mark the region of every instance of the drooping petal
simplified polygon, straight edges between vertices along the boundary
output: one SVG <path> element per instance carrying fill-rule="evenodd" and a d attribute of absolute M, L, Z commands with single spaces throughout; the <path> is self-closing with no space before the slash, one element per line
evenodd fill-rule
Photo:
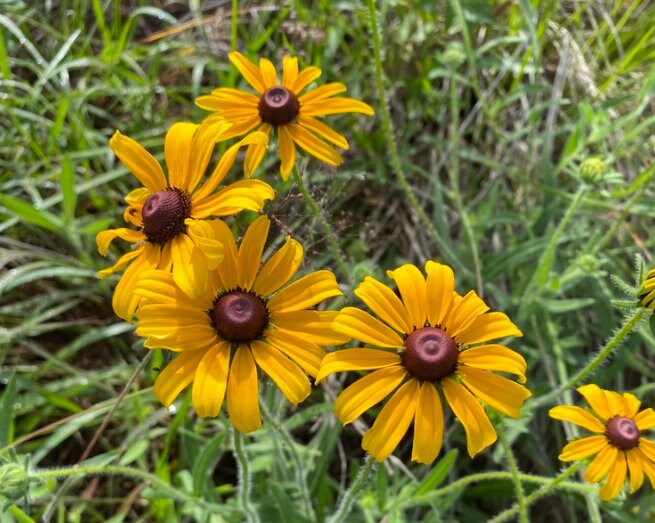
<path fill-rule="evenodd" d="M 638 446 L 634 448 L 629 452 L 636 454 L 639 464 L 641 467 L 643 472 L 648 478 L 651 484 L 651 487 L 655 489 L 655 463 L 651 462 L 645 455 Z"/>
<path fill-rule="evenodd" d="M 311 377 L 316 377 L 322 360 L 326 353 L 320 346 L 309 341 L 300 334 L 293 333 L 281 330 L 270 329 L 264 332 L 268 342 L 281 351 L 294 361 L 308 373 Z"/>
<path fill-rule="evenodd" d="M 392 396 L 379 413 L 373 425 L 364 435 L 362 441 L 362 448 L 367 451 L 378 461 L 384 461 L 395 449 L 407 431 L 416 411 L 419 387 L 419 380 L 411 379 Z"/>
<path fill-rule="evenodd" d="M 416 412 L 414 422 L 414 433 L 412 453 L 412 460 L 425 464 L 431 464 L 435 460 L 439 453 L 442 445 L 444 424 L 442 407 L 438 392 L 432 383 L 423 382 L 418 395 Z"/>
<path fill-rule="evenodd" d="M 344 84 L 337 82 L 332 82 L 320 86 L 298 97 L 299 102 L 302 107 L 308 104 L 328 98 L 345 92 L 347 89 Z"/>
<path fill-rule="evenodd" d="M 295 157 L 296 151 L 292 136 L 287 126 L 283 125 L 278 127 L 278 152 L 280 160 L 280 173 L 283 180 L 287 180 L 295 164 Z"/>
<path fill-rule="evenodd" d="M 338 313 L 337 311 L 302 310 L 300 311 L 295 311 L 271 314 L 270 321 L 275 328 L 279 330 L 283 330 L 297 334 L 311 342 L 322 346 L 329 345 L 340 345 L 349 341 L 349 337 L 337 332 L 332 329 L 332 324 Z"/>
<path fill-rule="evenodd" d="M 152 194 L 164 190 L 167 186 L 165 177 L 162 169 L 158 161 L 136 141 L 116 131 L 109 142 L 110 147 L 122 162 Z"/>
<path fill-rule="evenodd" d="M 338 287 L 334 274 L 328 270 L 320 270 L 306 275 L 292 283 L 275 295 L 268 303 L 268 307 L 270 311 L 279 312 L 285 312 L 299 310 L 309 308 L 330 297 L 341 295 L 342 293 Z"/>
<path fill-rule="evenodd" d="M 192 390 L 192 400 L 195 411 L 201 417 L 215 417 L 219 414 L 224 398 L 227 386 L 229 370 L 230 344 L 224 340 L 208 350 L 198 364 Z"/>
<path fill-rule="evenodd" d="M 320 100 L 307 104 L 302 107 L 303 114 L 311 116 L 322 116 L 334 114 L 349 113 L 358 113 L 368 115 L 373 115 L 374 111 L 371 106 L 361 101 L 345 97 L 340 97 L 324 100 Z"/>
<path fill-rule="evenodd" d="M 106 256 L 109 246 L 114 239 L 118 237 L 131 243 L 138 243 L 146 240 L 145 236 L 143 232 L 125 228 L 120 228 L 116 229 L 111 229 L 103 231 L 97 234 L 96 239 L 97 247 L 99 252 L 102 256 Z"/>
<path fill-rule="evenodd" d="M 527 364 L 524 358 L 516 352 L 504 346 L 494 344 L 478 346 L 461 351 L 458 360 L 459 364 L 491 371 L 498 371 L 505 372 L 517 375 L 519 383 L 525 383 L 526 379 L 525 373 L 527 368 Z"/>
<path fill-rule="evenodd" d="M 425 264 L 425 269 L 427 274 L 426 283 L 426 297 L 428 322 L 433 326 L 438 326 L 442 325 L 444 319 L 451 306 L 454 290 L 454 274 L 452 269 L 448 266 L 430 260 Z"/>
<path fill-rule="evenodd" d="M 189 191 L 189 165 L 192 154 L 196 154 L 192 147 L 193 137 L 199 125 L 188 122 L 177 122 L 172 125 L 166 134 L 164 147 L 166 164 L 168 169 L 168 178 L 170 186 Z"/>
<path fill-rule="evenodd" d="M 283 69 L 282 86 L 286 88 L 291 90 L 298 76 L 298 61 L 297 57 L 293 57 L 286 54 L 283 59 Z"/>
<path fill-rule="evenodd" d="M 317 384 L 323 380 L 330 374 L 337 372 L 378 369 L 393 366 L 397 366 L 405 373 L 405 368 L 401 366 L 401 357 L 397 353 L 389 351 L 370 348 L 354 348 L 340 350 L 326 354 L 321 363 L 320 369 L 316 379 Z"/>
<path fill-rule="evenodd" d="M 584 474 L 585 481 L 592 483 L 597 483 L 607 474 L 611 467 L 619 458 L 623 459 L 622 452 L 618 448 L 608 444 L 608 445 L 601 449 L 597 456 L 591 461 Z"/>
<path fill-rule="evenodd" d="M 178 234 L 171 242 L 173 268 L 173 278 L 175 282 L 185 294 L 192 298 L 196 297 L 203 293 L 207 287 L 208 275 L 208 271 L 206 259 L 203 255 L 202 252 L 186 234 Z"/>
<path fill-rule="evenodd" d="M 244 164 L 245 173 L 246 177 L 252 177 L 261 163 L 268 149 L 268 141 L 265 143 L 251 143 L 247 149 Z M 258 128 L 258 132 L 264 134 L 268 140 L 272 127 L 269 123 L 264 123 Z"/>
<path fill-rule="evenodd" d="M 340 148 L 346 150 L 350 147 L 346 138 L 332 129 L 332 128 L 315 118 L 310 116 L 306 116 L 301 113 L 297 117 L 296 119 L 298 123 L 323 139 L 330 142 Z"/>
<path fill-rule="evenodd" d="M 143 246 L 138 249 L 140 253 L 126 269 L 114 291 L 112 302 L 113 308 L 117 316 L 132 324 L 133 316 L 142 297 L 133 291 L 143 272 L 150 269 L 155 269 L 159 262 L 160 250 L 158 246 L 154 246 L 146 242 Z"/>
<path fill-rule="evenodd" d="M 412 332 L 412 321 L 406 308 L 396 294 L 388 287 L 374 278 L 367 276 L 354 292 L 369 308 L 374 313 L 398 332 L 407 334 Z"/>
<path fill-rule="evenodd" d="M 563 461 L 567 462 L 577 460 L 582 460 L 597 453 L 609 444 L 605 435 L 597 435 L 595 436 L 585 437 L 568 443 L 562 450 L 558 458 Z"/>
<path fill-rule="evenodd" d="M 463 384 L 476 396 L 486 404 L 507 415 L 514 418 L 519 418 L 521 408 L 525 400 L 531 396 L 531 392 L 523 386 L 508 379 L 485 370 L 470 367 L 462 366 L 457 368 L 456 374 L 461 378 Z"/>
<path fill-rule="evenodd" d="M 636 449 L 630 449 L 625 452 L 629 471 L 630 485 L 630 493 L 633 493 L 640 488 L 643 483 L 644 477 L 644 471 L 642 465 L 641 454 L 634 451 Z"/>
<path fill-rule="evenodd" d="M 608 501 L 616 497 L 621 490 L 625 481 L 627 470 L 627 465 L 626 460 L 623 454 L 620 454 L 609 470 L 609 474 L 604 486 L 598 491 L 601 497 L 604 501 Z"/>
<path fill-rule="evenodd" d="M 212 216 L 228 216 L 246 210 L 258 211 L 262 209 L 266 200 L 273 200 L 275 193 L 271 186 L 259 180 L 249 179 L 244 179 L 233 183 L 223 188 L 211 196 L 205 198 L 197 203 L 193 208 L 192 217 L 198 219 L 203 219 Z"/>
<path fill-rule="evenodd" d="M 450 336 L 459 340 L 458 335 L 465 333 L 468 326 L 472 324 L 474 320 L 478 318 L 490 308 L 485 303 L 474 291 L 470 291 L 460 299 L 454 301 L 447 316 L 443 320 L 444 326 Z"/>
<path fill-rule="evenodd" d="M 465 345 L 483 342 L 510 336 L 521 337 L 523 334 L 511 321 L 503 312 L 489 312 L 475 318 L 465 330 L 456 336 L 456 341 L 461 344 Z"/>
<path fill-rule="evenodd" d="M 235 428 L 242 433 L 248 433 L 261 428 L 261 420 L 259 406 L 257 370 L 253 356 L 246 345 L 240 344 L 237 349 L 231 365 L 228 379 L 227 404 L 229 416 Z"/>
<path fill-rule="evenodd" d="M 354 307 L 346 307 L 340 311 L 332 326 L 335 330 L 365 343 L 390 348 L 399 348 L 403 346 L 403 340 L 395 331 L 366 312 Z"/>
<path fill-rule="evenodd" d="M 157 378 L 155 382 L 153 392 L 155 396 L 165 407 L 169 407 L 183 390 L 193 381 L 198 364 L 204 355 L 206 351 L 189 351 L 180 354 L 167 365 Z"/>
<path fill-rule="evenodd" d="M 320 77 L 322 73 L 320 69 L 314 66 L 310 66 L 300 71 L 296 78 L 295 82 L 291 85 L 284 86 L 290 90 L 297 95 L 306 87 L 312 82 Z"/>
<path fill-rule="evenodd" d="M 351 423 L 369 409 L 384 399 L 400 385 L 407 373 L 403 367 L 397 365 L 377 370 L 359 379 L 342 391 L 337 398 L 334 405 L 335 414 L 344 425 Z"/>
<path fill-rule="evenodd" d="M 261 258 L 268 234 L 270 226 L 270 220 L 266 215 L 262 215 L 255 220 L 247 229 L 241 241 L 238 254 L 237 265 L 238 276 L 237 279 L 239 287 L 244 290 L 251 290 L 261 263 Z"/>
<path fill-rule="evenodd" d="M 259 94 L 263 94 L 267 88 L 261 72 L 259 68 L 239 52 L 230 52 L 228 55 L 229 60 L 234 64 L 246 80 Z"/>
<path fill-rule="evenodd" d="M 303 258 L 303 248 L 300 243 L 288 236 L 283 246 L 277 251 L 265 262 L 254 281 L 253 289 L 259 296 L 267 296 L 276 291 L 284 285 L 294 276 L 298 269 Z"/>
<path fill-rule="evenodd" d="M 601 388 L 594 384 L 589 384 L 579 387 L 577 390 L 585 399 L 590 406 L 600 418 L 606 421 L 615 415 L 609 408 L 606 397 Z"/>
<path fill-rule="evenodd" d="M 202 253 L 205 258 L 208 270 L 214 270 L 219 266 L 223 259 L 223 246 L 216 237 L 213 227 L 210 222 L 203 220 L 195 220 L 190 218 L 184 221 L 187 228 L 187 233 L 195 245 Z"/>
<path fill-rule="evenodd" d="M 293 362 L 278 350 L 265 342 L 255 340 L 251 344 L 251 348 L 253 356 L 257 364 L 277 385 L 288 400 L 294 405 L 298 404 L 308 397 L 311 391 L 311 386 L 306 374 L 301 369 L 297 364 Z"/>
<path fill-rule="evenodd" d="M 633 420 L 637 426 L 640 431 L 648 430 L 655 427 L 655 412 L 652 408 L 648 408 L 643 410 L 634 416 Z"/>
<path fill-rule="evenodd" d="M 395 281 L 413 326 L 418 329 L 424 327 L 427 314 L 425 278 L 416 266 L 410 264 L 406 264 L 392 271 L 387 271 L 387 275 Z"/>
<path fill-rule="evenodd" d="M 549 416 L 554 419 L 562 420 L 570 422 L 582 427 L 592 432 L 599 433 L 605 433 L 605 425 L 595 416 L 586 410 L 576 406 L 557 406 L 549 410 Z"/>
<path fill-rule="evenodd" d="M 473 457 L 477 454 L 496 441 L 497 437 L 496 433 L 486 413 L 476 399 L 466 388 L 450 378 L 446 378 L 440 381 L 447 401 L 456 416 L 460 421 L 464 427 L 467 437 L 467 449 L 470 456 Z"/>
<path fill-rule="evenodd" d="M 337 166 L 342 163 L 341 155 L 330 145 L 324 142 L 316 136 L 306 129 L 298 124 L 290 123 L 287 127 L 295 143 L 309 154 L 330 165 Z"/>

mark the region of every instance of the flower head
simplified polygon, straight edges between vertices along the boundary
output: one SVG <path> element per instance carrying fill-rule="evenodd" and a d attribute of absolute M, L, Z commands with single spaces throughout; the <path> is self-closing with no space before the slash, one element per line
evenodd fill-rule
<path fill-rule="evenodd" d="M 401 298 L 390 288 L 373 278 L 367 276 L 354 292 L 379 318 L 357 308 L 345 307 L 332 324 L 335 330 L 373 347 L 338 350 L 325 356 L 317 380 L 337 371 L 378 369 L 347 387 L 336 400 L 335 413 L 344 424 L 349 423 L 391 394 L 372 427 L 364 434 L 362 447 L 381 462 L 395 449 L 413 421 L 414 429 L 412 459 L 427 464 L 435 460 L 441 448 L 444 428 L 440 391 L 465 428 L 469 455 L 474 456 L 496 440 L 496 433 L 479 400 L 510 417 L 519 417 L 522 404 L 531 394 L 527 388 L 491 371 L 500 371 L 517 375 L 520 383 L 525 383 L 526 363 L 522 356 L 502 345 L 481 343 L 508 336 L 522 336 L 521 331 L 501 312 L 487 312 L 489 308 L 472 290 L 463 297 L 454 291 L 454 274 L 450 267 L 429 261 L 425 265 L 427 279 L 415 265 L 404 265 L 388 274 L 396 283 Z"/>
<path fill-rule="evenodd" d="M 158 376 L 153 393 L 166 406 L 170 405 L 184 388 L 192 383 L 192 402 L 198 415 L 205 417 L 217 416 L 227 394 L 227 409 L 234 427 L 241 432 L 252 432 L 261 426 L 258 398 L 257 366 L 271 378 L 290 402 L 296 405 L 310 394 L 310 382 L 306 374 L 315 377 L 325 352 L 322 346 L 343 343 L 346 337 L 331 330 L 330 326 L 337 312 L 307 309 L 328 298 L 341 294 L 333 273 L 323 269 L 309 274 L 284 287 L 295 274 L 303 258 L 302 245 L 291 238 L 260 267 L 260 263 L 270 224 L 267 216 L 261 216 L 250 225 L 238 248 L 229 227 L 223 221 L 217 221 L 216 236 L 223 246 L 224 259 L 219 269 L 210 273 L 207 289 L 194 299 L 182 292 L 170 273 L 158 270 L 144 272 L 135 290 L 144 299 L 137 312 L 137 334 L 147 338 L 145 344 L 149 348 L 165 348 L 180 353 Z"/>
<path fill-rule="evenodd" d="M 117 131 L 109 142 L 114 152 L 144 186 L 129 192 L 125 199 L 128 205 L 124 213 L 124 220 L 137 228 L 110 229 L 99 233 L 96 238 L 99 252 L 105 256 L 111 242 L 118 237 L 134 244 L 133 249 L 121 257 L 115 265 L 99 272 L 100 277 L 108 276 L 127 267 L 114 292 L 113 305 L 116 315 L 130 322 L 141 298 L 133 292 L 142 271 L 159 268 L 172 273 L 174 280 L 181 289 L 191 296 L 196 296 L 206 288 L 208 270 L 215 269 L 223 259 L 223 248 L 217 236 L 219 225 L 208 217 L 231 215 L 245 209 L 261 210 L 265 200 L 274 198 L 274 191 L 269 185 L 257 180 L 241 180 L 214 192 L 233 164 L 240 146 L 267 143 L 267 138 L 261 133 L 254 133 L 227 150 L 209 177 L 200 185 L 217 140 L 223 139 L 230 126 L 226 121 L 201 127 L 191 123 L 176 123 L 167 132 L 165 142 L 165 157 L 168 173 L 166 177 L 158 161 L 137 142 Z"/>
<path fill-rule="evenodd" d="M 643 484 L 644 474 L 650 481 L 651 485 L 655 488 L 655 443 L 641 436 L 643 431 L 655 428 L 655 412 L 651 407 L 640 411 L 641 402 L 631 393 L 619 393 L 602 389 L 593 383 L 577 389 L 591 407 L 592 411 L 575 406 L 558 406 L 551 409 L 548 414 L 555 419 L 568 421 L 596 434 L 567 443 L 558 458 L 563 461 L 581 460 L 596 455 L 585 471 L 584 478 L 588 483 L 598 483 L 606 476 L 608 477 L 600 491 L 602 500 L 610 500 L 619 494 L 628 474 L 630 493 L 635 492 Z"/>
<path fill-rule="evenodd" d="M 259 68 L 238 52 L 232 52 L 227 56 L 258 95 L 231 88 L 217 88 L 209 95 L 200 96 L 196 101 L 197 106 L 214 113 L 207 118 L 206 122 L 212 122 L 223 118 L 234 124 L 229 132 L 229 136 L 239 136 L 250 132 L 255 128 L 269 135 L 273 128 L 277 132 L 279 156 L 281 161 L 280 172 L 283 179 L 287 179 L 295 163 L 295 145 L 322 161 L 331 165 L 339 165 L 343 160 L 332 144 L 342 149 L 348 149 L 347 139 L 316 118 L 327 115 L 352 112 L 370 115 L 375 113 L 369 105 L 351 98 L 333 97 L 347 90 L 341 82 L 329 83 L 301 94 L 311 83 L 320 77 L 321 69 L 311 66 L 299 71 L 297 57 L 285 56 L 283 60 L 282 82 L 279 81 L 274 65 L 265 58 L 260 59 Z M 246 174 L 251 175 L 260 164 L 266 151 L 266 145 L 251 144 L 246 155 Z"/>
<path fill-rule="evenodd" d="M 651 269 L 647 274 L 638 292 L 638 297 L 642 305 L 647 308 L 655 309 L 655 269 Z"/>

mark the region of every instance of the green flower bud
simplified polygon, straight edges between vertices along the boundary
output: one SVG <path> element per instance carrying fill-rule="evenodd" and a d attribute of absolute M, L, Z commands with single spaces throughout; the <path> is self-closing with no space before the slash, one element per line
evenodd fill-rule
<path fill-rule="evenodd" d="M 29 482 L 27 471 L 21 465 L 14 463 L 0 464 L 0 501 L 6 501 L 13 502 L 25 496 L 28 490 Z"/>
<path fill-rule="evenodd" d="M 461 42 L 453 41 L 448 44 L 444 52 L 441 57 L 442 62 L 449 67 L 456 68 L 463 63 L 466 59 L 466 54 L 463 46 Z"/>
<path fill-rule="evenodd" d="M 583 162 L 580 168 L 580 173 L 581 177 L 585 182 L 593 185 L 597 184 L 602 180 L 607 168 L 605 162 L 599 158 L 589 158 Z"/>

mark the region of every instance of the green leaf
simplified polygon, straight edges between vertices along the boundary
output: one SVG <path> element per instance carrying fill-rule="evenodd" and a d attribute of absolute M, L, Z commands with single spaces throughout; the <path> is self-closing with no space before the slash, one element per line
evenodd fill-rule
<path fill-rule="evenodd" d="M 70 226 L 74 224 L 75 209 L 77 196 L 75 186 L 75 179 L 74 170 L 69 155 L 65 155 L 62 163 L 60 175 L 60 183 L 62 195 L 62 209 L 61 213 L 63 222 L 66 226 Z"/>
<path fill-rule="evenodd" d="M 11 435 L 13 427 L 13 408 L 16 396 L 16 388 L 15 371 L 10 377 L 5 390 L 0 401 L 0 448 L 7 446 L 11 441 Z"/>
<path fill-rule="evenodd" d="M 442 458 L 439 460 L 437 464 L 433 469 L 417 486 L 412 495 L 415 496 L 419 496 L 427 493 L 436 488 L 444 481 L 451 469 L 457 457 L 458 453 L 458 449 L 453 449 Z"/>
<path fill-rule="evenodd" d="M 25 221 L 65 237 L 65 230 L 63 222 L 56 216 L 44 210 L 39 210 L 32 205 L 20 199 L 5 195 L 0 195 L 0 205 L 9 211 Z"/>

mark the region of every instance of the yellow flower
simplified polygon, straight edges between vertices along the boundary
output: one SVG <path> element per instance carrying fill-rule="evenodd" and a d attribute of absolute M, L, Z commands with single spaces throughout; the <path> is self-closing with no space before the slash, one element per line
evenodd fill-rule
<path fill-rule="evenodd" d="M 208 289 L 195 299 L 181 292 L 169 273 L 158 270 L 143 273 L 135 291 L 144 298 L 137 312 L 137 334 L 147 338 L 145 345 L 149 348 L 165 348 L 180 353 L 157 377 L 153 393 L 167 407 L 192 382 L 192 401 L 197 414 L 204 417 L 217 416 L 227 394 L 227 411 L 235 428 L 244 433 L 254 431 L 261 426 L 258 398 L 257 366 L 274 381 L 288 400 L 296 406 L 310 394 L 310 382 L 306 373 L 315 378 L 325 352 L 322 346 L 343 343 L 346 337 L 331 330 L 330 325 L 337 313 L 332 311 L 307 310 L 327 298 L 341 294 L 332 271 L 320 270 L 309 274 L 282 288 L 293 277 L 302 261 L 303 251 L 301 244 L 291 238 L 259 268 L 270 224 L 267 216 L 261 216 L 250 225 L 238 248 L 229 227 L 223 221 L 217 221 L 216 236 L 223 246 L 224 259 L 219 269 L 210 273 Z"/>
<path fill-rule="evenodd" d="M 651 269 L 647 274 L 645 279 L 642 283 L 638 295 L 640 301 L 643 306 L 648 308 L 655 309 L 655 269 Z"/>
<path fill-rule="evenodd" d="M 412 460 L 427 464 L 432 463 L 440 452 L 444 428 L 440 390 L 466 431 L 468 452 L 472 457 L 494 442 L 498 436 L 478 399 L 510 417 L 519 417 L 523 401 L 532 394 L 527 388 L 489 371 L 500 371 L 517 375 L 520 383 L 525 383 L 526 362 L 522 356 L 502 345 L 481 343 L 508 336 L 522 336 L 521 331 L 501 312 L 487 312 L 489 308 L 472 290 L 463 297 L 454 291 L 454 273 L 448 266 L 429 261 L 425 265 L 427 280 L 416 266 L 407 264 L 387 273 L 396 283 L 401 298 L 390 288 L 373 278 L 367 276 L 354 292 L 380 319 L 357 308 L 345 307 L 332 325 L 335 330 L 376 348 L 369 347 L 341 350 L 325 355 L 316 382 L 337 371 L 378 369 L 352 384 L 341 393 L 335 402 L 335 413 L 344 424 L 348 424 L 392 393 L 373 425 L 363 436 L 362 447 L 379 461 L 386 459 L 398 445 L 413 420 L 414 424 Z"/>
<path fill-rule="evenodd" d="M 642 432 L 655 427 L 655 411 L 651 408 L 640 411 L 641 402 L 633 395 L 629 393 L 620 394 L 616 392 L 602 389 L 593 383 L 577 389 L 594 412 L 575 406 L 558 406 L 551 409 L 548 414 L 555 419 L 568 421 L 597 434 L 570 442 L 562 449 L 559 459 L 565 461 L 581 460 L 596 455 L 585 471 L 584 478 L 588 483 L 598 483 L 607 475 L 607 479 L 600 491 L 601 498 L 606 501 L 614 498 L 620 491 L 628 474 L 630 493 L 635 492 L 642 485 L 645 473 L 655 489 L 655 443 L 642 437 Z"/>
<path fill-rule="evenodd" d="M 274 190 L 268 185 L 258 180 L 242 180 L 213 192 L 234 163 L 240 146 L 267 143 L 267 138 L 261 133 L 254 133 L 226 151 L 209 177 L 199 186 L 211 157 L 216 141 L 224 138 L 230 124 L 225 121 L 213 125 L 201 127 L 191 123 L 176 123 L 167 132 L 165 140 L 165 157 L 168 173 L 166 177 L 158 161 L 137 142 L 117 131 L 109 142 L 112 150 L 144 186 L 129 192 L 125 199 L 128 204 L 123 218 L 138 229 L 124 228 L 112 229 L 99 233 L 96 239 L 99 252 L 104 256 L 113 240 L 118 237 L 134 244 L 132 250 L 119 258 L 116 264 L 99 272 L 99 277 L 106 277 L 127 267 L 116 288 L 113 297 L 113 309 L 119 317 L 131 322 L 140 299 L 133 291 L 143 271 L 157 268 L 172 272 L 174 281 L 190 296 L 196 296 L 206 288 L 208 270 L 216 268 L 223 258 L 223 250 L 217 235 L 216 220 L 206 220 L 212 216 L 232 215 L 244 209 L 261 210 L 265 200 L 274 198 Z"/>
<path fill-rule="evenodd" d="M 284 56 L 282 79 L 280 84 L 274 65 L 265 58 L 260 59 L 259 68 L 238 52 L 232 52 L 227 56 L 258 95 L 231 88 L 216 88 L 210 95 L 200 96 L 195 103 L 203 109 L 214 112 L 205 122 L 211 122 L 223 118 L 233 123 L 228 136 L 240 136 L 256 128 L 268 135 L 274 127 L 277 132 L 279 157 L 281 161 L 280 172 L 283 179 L 287 180 L 295 162 L 295 145 L 322 161 L 331 165 L 339 165 L 342 161 L 340 154 L 328 142 L 342 149 L 348 149 L 348 142 L 344 137 L 316 118 L 327 115 L 351 112 L 371 115 L 375 113 L 370 106 L 360 101 L 344 97 L 332 98 L 346 91 L 346 86 L 337 82 L 327 84 L 301 94 L 304 89 L 322 75 L 319 68 L 311 66 L 299 71 L 297 57 Z M 254 144 L 249 146 L 246 156 L 246 173 L 249 177 L 260 165 L 266 151 L 267 145 Z"/>

